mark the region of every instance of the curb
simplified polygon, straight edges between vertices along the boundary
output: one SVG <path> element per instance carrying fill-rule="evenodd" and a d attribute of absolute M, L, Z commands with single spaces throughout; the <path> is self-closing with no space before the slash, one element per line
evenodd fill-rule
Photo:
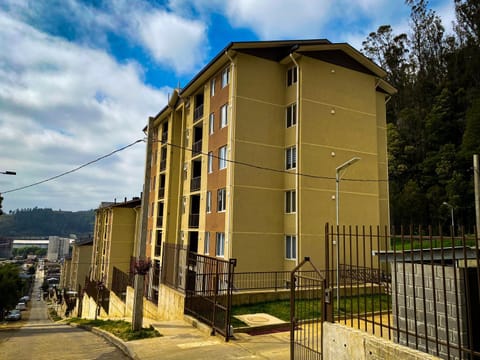
<path fill-rule="evenodd" d="M 100 336 L 123 352 L 127 356 L 131 359 L 136 360 L 140 360 L 137 354 L 128 347 L 123 340 L 108 332 L 98 328 L 90 326 L 83 325 L 79 325 L 74 323 L 69 323 L 70 326 L 76 327 L 92 332 L 98 336 Z"/>

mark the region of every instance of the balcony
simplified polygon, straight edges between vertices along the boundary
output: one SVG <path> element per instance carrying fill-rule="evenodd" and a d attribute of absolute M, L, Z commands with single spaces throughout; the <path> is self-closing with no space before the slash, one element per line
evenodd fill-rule
<path fill-rule="evenodd" d="M 192 146 L 192 156 L 194 156 L 200 154 L 202 150 L 202 140 L 201 140 L 194 142 Z"/>
<path fill-rule="evenodd" d="M 199 214 L 190 214 L 189 219 L 189 228 L 198 228 L 199 226 Z"/>
<path fill-rule="evenodd" d="M 158 191 L 158 199 L 163 199 L 165 194 L 165 189 L 164 187 L 160 187 Z"/>
<path fill-rule="evenodd" d="M 205 105 L 201 104 L 195 108 L 194 113 L 194 122 L 202 118 L 203 116 L 204 106 Z"/>
<path fill-rule="evenodd" d="M 157 228 L 161 228 L 163 224 L 163 216 L 158 216 L 157 218 L 157 222 L 156 224 Z"/>
<path fill-rule="evenodd" d="M 160 171 L 164 171 L 166 168 L 166 159 L 164 159 L 160 161 Z"/>
<path fill-rule="evenodd" d="M 191 185 L 190 190 L 191 192 L 200 190 L 201 181 L 201 177 L 199 176 L 200 177 L 195 177 L 191 179 Z"/>

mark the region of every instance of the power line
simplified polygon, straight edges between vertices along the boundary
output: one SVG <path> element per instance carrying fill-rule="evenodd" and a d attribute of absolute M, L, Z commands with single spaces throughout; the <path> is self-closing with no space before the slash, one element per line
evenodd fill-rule
<path fill-rule="evenodd" d="M 326 180 L 335 180 L 335 177 L 321 176 L 304 173 L 282 169 L 278 169 L 262 166 L 240 161 L 223 158 L 212 153 L 211 157 L 218 159 L 231 163 L 245 166 L 262 170 L 292 175 L 296 175 L 310 178 Z M 390 180 L 384 179 L 360 179 L 346 178 L 342 178 L 342 181 L 363 182 L 387 182 Z M 192 152 L 193 150 L 187 147 L 171 143 L 165 141 L 157 140 L 156 142 L 169 146 Z M 205 156 L 209 156 L 211 154 L 199 151 L 196 151 L 196 153 Z"/>
<path fill-rule="evenodd" d="M 42 184 L 59 178 L 77 171 L 85 167 L 104 159 L 124 150 L 131 147 L 140 142 L 144 142 L 144 139 L 139 139 L 127 145 L 113 151 L 105 155 L 99 157 L 95 159 L 70 170 L 54 176 L 34 183 L 24 186 L 5 191 L 1 192 L 1 194 L 5 194 L 22 190 Z"/>

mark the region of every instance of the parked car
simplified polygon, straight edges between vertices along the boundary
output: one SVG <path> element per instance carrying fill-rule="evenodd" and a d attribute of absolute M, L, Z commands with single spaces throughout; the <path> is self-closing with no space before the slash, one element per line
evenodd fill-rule
<path fill-rule="evenodd" d="M 21 319 L 21 314 L 20 310 L 12 310 L 10 311 L 9 311 L 5 318 L 5 320 L 10 321 L 16 321 Z"/>
<path fill-rule="evenodd" d="M 19 302 L 22 302 L 27 303 L 30 299 L 30 297 L 26 295 L 26 296 L 21 297 L 19 300 Z"/>
<path fill-rule="evenodd" d="M 26 305 L 27 304 L 23 302 L 19 302 L 16 306 L 16 310 L 20 310 L 22 311 L 27 309 Z"/>

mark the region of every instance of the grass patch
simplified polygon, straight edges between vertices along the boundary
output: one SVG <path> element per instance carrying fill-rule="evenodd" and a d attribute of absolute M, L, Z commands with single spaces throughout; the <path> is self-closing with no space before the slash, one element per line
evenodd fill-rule
<path fill-rule="evenodd" d="M 90 326 L 99 328 L 108 332 L 116 336 L 125 341 L 129 341 L 157 337 L 161 336 L 161 334 L 151 326 L 148 328 L 144 328 L 138 331 L 133 331 L 131 323 L 123 320 L 102 320 L 98 319 L 96 320 L 86 319 L 72 318 L 67 321 L 67 323 L 75 323 L 84 326 Z"/>
<path fill-rule="evenodd" d="M 452 248 L 454 246 L 464 246 L 463 239 L 456 238 L 452 240 L 452 239 L 446 236 L 442 239 L 435 237 L 431 240 L 426 236 L 420 241 L 417 236 L 411 239 L 408 237 L 403 238 L 396 237 L 392 237 L 391 241 L 392 249 L 394 248 L 398 251 L 404 250 L 419 249 L 426 249 L 427 251 L 431 248 L 443 248 L 447 250 Z M 465 236 L 465 246 L 475 247 L 475 238 L 471 236 Z"/>
<path fill-rule="evenodd" d="M 387 295 L 368 295 L 356 297 L 341 297 L 339 306 L 340 314 L 355 314 L 376 311 L 385 310 L 391 307 L 391 298 Z M 280 319 L 287 322 L 290 321 L 290 300 L 279 300 L 281 301 L 264 302 L 255 304 L 232 306 L 232 315 L 241 315 L 259 313 L 267 313 Z M 322 306 L 320 298 L 318 301 L 306 300 L 297 300 L 295 304 L 297 309 L 298 320 L 304 320 L 317 318 L 321 316 Z M 242 327 L 246 325 L 236 318 L 232 318 L 232 327 Z M 334 299 L 333 304 L 334 313 L 337 313 L 336 299 Z"/>
<path fill-rule="evenodd" d="M 49 315 L 53 322 L 54 321 L 58 321 L 62 319 L 57 313 L 57 312 L 54 307 L 49 307 L 48 309 Z"/>

